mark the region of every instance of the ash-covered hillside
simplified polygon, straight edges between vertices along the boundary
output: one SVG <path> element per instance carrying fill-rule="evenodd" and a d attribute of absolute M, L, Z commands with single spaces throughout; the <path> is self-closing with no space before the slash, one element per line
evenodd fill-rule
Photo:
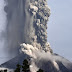
<path fill-rule="evenodd" d="M 6 50 L 8 51 L 8 55 L 11 57 L 14 56 L 14 58 L 2 64 L 1 63 L 1 67 L 9 68 L 10 69 L 14 70 L 16 68 L 16 64 L 20 63 L 21 65 L 24 59 L 25 59 L 29 60 L 30 64 L 29 69 L 30 67 L 30 72 L 37 72 L 40 68 L 44 70 L 44 72 L 72 72 L 72 63 L 64 58 L 56 54 L 54 54 L 50 46 L 50 44 L 51 43 L 47 42 L 47 22 L 50 15 L 50 9 L 47 4 L 47 1 L 45 0 L 6 0 L 5 2 L 7 3 L 4 9 L 7 14 L 7 21 L 8 21 L 7 25 L 7 29 L 6 31 L 7 35 L 6 39 L 7 37 L 7 45 Z"/>

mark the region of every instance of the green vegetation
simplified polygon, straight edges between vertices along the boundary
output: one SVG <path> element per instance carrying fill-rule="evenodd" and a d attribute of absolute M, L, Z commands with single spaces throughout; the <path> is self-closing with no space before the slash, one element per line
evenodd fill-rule
<path fill-rule="evenodd" d="M 7 69 L 3 71 L 6 72 L 7 72 L 7 70 Z"/>
<path fill-rule="evenodd" d="M 22 65 L 17 64 L 16 67 L 17 67 L 14 72 L 30 72 L 29 65 L 29 63 L 26 59 L 24 60 Z M 41 69 L 40 69 L 36 72 L 45 72 Z"/>
<path fill-rule="evenodd" d="M 26 58 L 23 62 L 22 68 L 22 72 L 30 72 L 28 60 L 27 62 Z"/>
<path fill-rule="evenodd" d="M 0 70 L 0 72 L 7 72 L 7 69 L 3 70 Z"/>
<path fill-rule="evenodd" d="M 18 64 L 15 66 L 17 66 L 16 70 L 13 72 L 20 72 L 21 67 L 22 66 Z"/>
<path fill-rule="evenodd" d="M 40 69 L 36 72 L 45 72 L 41 69 Z"/>

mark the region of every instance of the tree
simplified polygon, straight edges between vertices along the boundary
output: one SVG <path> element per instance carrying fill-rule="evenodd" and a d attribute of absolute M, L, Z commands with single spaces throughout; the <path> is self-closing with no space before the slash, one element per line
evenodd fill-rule
<path fill-rule="evenodd" d="M 26 58 L 23 62 L 22 69 L 23 72 L 30 72 L 28 60 L 27 62 Z"/>
<path fill-rule="evenodd" d="M 21 68 L 21 65 L 18 64 L 16 65 L 17 67 L 14 72 L 20 72 Z"/>
<path fill-rule="evenodd" d="M 7 72 L 7 69 L 3 70 L 0 70 L 0 72 Z"/>
<path fill-rule="evenodd" d="M 4 72 L 7 72 L 7 69 L 5 69 Z"/>
<path fill-rule="evenodd" d="M 23 62 L 23 64 L 21 65 L 18 64 L 16 65 L 17 67 L 14 72 L 30 72 L 29 66 L 29 62 L 25 59 Z M 36 72 L 45 72 L 41 69 L 40 69 Z"/>
<path fill-rule="evenodd" d="M 40 69 L 36 72 L 45 72 L 41 69 Z"/>

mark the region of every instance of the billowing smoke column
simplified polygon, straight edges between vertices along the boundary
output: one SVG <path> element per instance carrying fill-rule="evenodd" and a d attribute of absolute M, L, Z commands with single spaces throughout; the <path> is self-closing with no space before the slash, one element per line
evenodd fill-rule
<path fill-rule="evenodd" d="M 10 49 L 8 49 L 10 53 L 10 54 L 14 56 L 18 54 L 19 50 L 20 43 L 24 43 L 23 42 L 31 44 L 32 42 L 31 38 L 34 36 L 32 31 L 34 31 L 33 24 L 33 15 L 30 14 L 28 10 L 29 8 L 29 6 L 30 0 L 7 0 L 8 2 L 8 4 L 5 8 L 5 10 L 7 14 L 7 18 L 8 22 L 7 27 L 7 33 L 8 47 Z"/>
<path fill-rule="evenodd" d="M 11 58 L 12 57 L 16 57 L 12 59 L 5 63 L 0 66 L 2 67 L 6 67 L 11 69 L 15 69 L 17 64 L 19 63 L 22 64 L 23 60 L 26 59 L 27 59 L 30 64 L 29 66 L 30 68 L 30 72 L 36 72 L 40 69 L 39 68 L 44 70 L 46 72 L 72 72 L 72 63 L 62 57 L 58 55 L 53 53 L 50 47 L 50 45 L 51 44 L 47 43 L 47 24 L 48 18 L 50 15 L 50 9 L 48 8 L 46 0 L 6 0 L 7 2 L 7 4 L 4 9 L 7 14 L 7 26 L 6 31 L 7 35 L 6 40 L 7 38 L 7 45 L 6 49 L 8 52 Z"/>
<path fill-rule="evenodd" d="M 5 5 L 5 11 L 7 14 L 7 22 L 8 20 L 7 27 L 7 41 L 8 45 L 7 49 L 8 48 L 7 50 L 9 51 L 9 56 L 11 53 L 11 56 L 16 56 L 19 52 L 20 44 L 23 43 L 30 44 L 40 49 L 44 49 L 45 51 L 49 50 L 47 51 L 51 51 L 51 50 L 48 43 L 47 42 L 47 24 L 48 18 L 50 15 L 50 9 L 48 8 L 46 0 L 7 0 L 7 4 L 8 3 L 6 7 Z"/>

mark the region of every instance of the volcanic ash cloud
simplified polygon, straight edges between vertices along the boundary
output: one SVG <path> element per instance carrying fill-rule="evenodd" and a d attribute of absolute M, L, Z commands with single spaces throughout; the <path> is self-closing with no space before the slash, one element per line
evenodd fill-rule
<path fill-rule="evenodd" d="M 20 52 L 24 52 L 23 53 L 28 55 L 30 58 L 30 68 L 31 72 L 37 72 L 39 68 L 42 68 L 43 70 L 42 65 L 46 64 L 45 63 L 45 62 L 49 62 L 50 61 L 57 71 L 59 71 L 59 67 L 55 60 L 55 59 L 49 51 L 47 52 L 46 52 L 43 50 L 36 48 L 38 47 L 33 47 L 32 45 L 23 43 L 24 44 L 19 45 L 21 46 L 21 48 Z"/>
<path fill-rule="evenodd" d="M 48 46 L 47 48 L 47 22 L 50 15 L 50 9 L 47 4 L 46 0 L 7 0 L 7 5 L 5 7 L 5 11 L 7 14 L 7 23 L 8 21 L 6 31 L 7 35 L 7 39 L 8 47 L 5 49 L 8 50 L 9 54 L 9 55 L 14 57 L 18 55 L 19 54 L 20 44 L 23 43 L 30 44 L 37 47 L 38 48 L 46 50 L 48 48 L 49 48 L 48 50 L 52 51 Z"/>

